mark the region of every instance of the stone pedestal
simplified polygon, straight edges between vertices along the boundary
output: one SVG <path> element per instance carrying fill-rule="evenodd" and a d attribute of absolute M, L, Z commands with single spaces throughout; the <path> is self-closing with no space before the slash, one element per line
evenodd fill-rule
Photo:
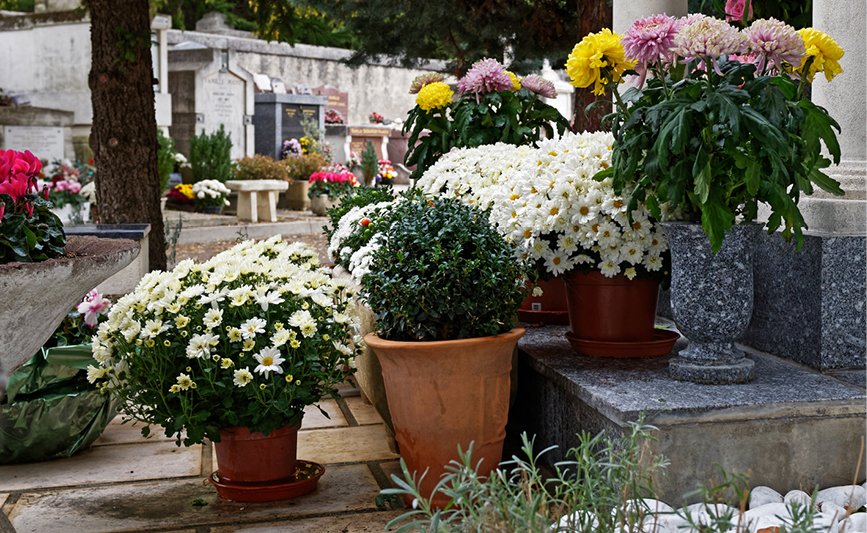
<path fill-rule="evenodd" d="M 855 235 L 845 236 L 813 234 L 805 236 L 802 250 L 798 252 L 794 241 L 787 243 L 780 234 L 767 235 L 763 232 L 756 241 L 754 267 L 755 304 L 751 323 L 741 342 L 822 371 L 848 369 L 864 370 L 867 363 L 867 293 L 865 289 L 867 254 L 867 237 Z"/>
<path fill-rule="evenodd" d="M 858 470 L 860 483 L 864 478 L 864 455 L 859 455 L 866 417 L 865 389 L 741 346 L 755 365 L 756 380 L 748 384 L 710 386 L 672 380 L 668 374 L 668 360 L 686 345 L 679 340 L 670 356 L 634 359 L 593 358 L 573 353 L 565 336 L 568 326 L 530 327 L 519 343 L 518 397 L 510 413 L 509 433 L 536 435 L 535 451 L 557 444 L 558 448 L 542 457 L 548 465 L 565 460 L 567 450 L 578 443 L 577 433 L 584 431 L 594 434 L 604 429 L 617 439 L 629 431 L 626 421 L 635 421 L 643 411 L 646 415 L 645 422 L 658 427 L 649 451 L 666 456 L 672 463 L 654 483 L 662 500 L 677 507 L 697 484 L 720 479 L 716 462 L 728 473 L 751 473 L 750 486 L 766 485 L 782 493 L 799 488 L 810 493 L 817 484 L 822 488 L 851 482 Z"/>
<path fill-rule="evenodd" d="M 288 189 L 289 183 L 279 180 L 231 180 L 226 182 L 226 187 L 238 194 L 236 213 L 238 220 L 254 222 L 260 221 L 267 222 L 277 222 L 276 210 L 279 193 Z"/>

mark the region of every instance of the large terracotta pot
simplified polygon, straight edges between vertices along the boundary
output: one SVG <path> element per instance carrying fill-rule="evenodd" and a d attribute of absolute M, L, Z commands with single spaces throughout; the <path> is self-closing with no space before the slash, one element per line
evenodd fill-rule
<path fill-rule="evenodd" d="M 382 366 L 389 406 L 401 454 L 410 472 L 415 472 L 420 476 L 428 470 L 419 487 L 423 496 L 429 497 L 450 461 L 458 459 L 458 446 L 466 451 L 473 442 L 473 464 L 483 459 L 479 472 L 487 476 L 501 461 L 508 411 L 513 350 L 525 329 L 515 328 L 506 333 L 495 336 L 457 340 L 425 342 L 401 342 L 384 340 L 373 334 L 366 335 L 364 340 L 376 353 Z M 438 493 L 432 500 L 432 504 L 442 509 L 450 500 Z"/>
<path fill-rule="evenodd" d="M 287 426 L 273 431 L 267 436 L 259 432 L 252 433 L 246 428 L 234 427 L 220 430 L 221 441 L 214 443 L 216 451 L 220 481 L 229 484 L 260 483 L 282 480 L 292 477 L 295 473 L 296 467 L 297 437 L 301 424 L 294 426 Z"/>
<path fill-rule="evenodd" d="M 645 342 L 653 340 L 659 286 L 655 281 L 637 278 L 630 280 L 622 274 L 609 278 L 596 271 L 586 274 L 574 271 L 563 277 L 565 283 L 570 325 L 574 336 L 584 340 L 604 342 Z"/>
<path fill-rule="evenodd" d="M 301 211 L 307 210 L 310 205 L 310 200 L 307 195 L 309 187 L 309 181 L 293 180 L 289 180 L 288 182 L 289 188 L 284 192 L 285 204 L 285 208 L 290 210 Z"/>

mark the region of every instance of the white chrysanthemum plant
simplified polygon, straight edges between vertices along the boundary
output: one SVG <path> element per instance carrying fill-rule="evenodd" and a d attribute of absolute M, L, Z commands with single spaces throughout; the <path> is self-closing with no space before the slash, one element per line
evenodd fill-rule
<path fill-rule="evenodd" d="M 278 236 L 263 242 L 245 241 L 201 264 L 186 259 L 170 271 L 148 273 L 133 292 L 119 299 L 93 339 L 93 353 L 100 366 L 88 368 L 88 380 L 119 399 L 125 416 L 146 423 L 143 434 L 148 435 L 150 425 L 161 425 L 168 435 L 189 446 L 206 438 L 219 442 L 219 430 L 235 426 L 267 434 L 276 429 L 300 423 L 305 406 L 316 404 L 325 394 L 337 395 L 332 385 L 343 381 L 358 339 L 353 337 L 359 321 L 353 313 L 352 292 L 343 280 L 333 279 L 327 269 L 319 269 L 317 252 L 307 244 L 282 242 Z"/>
<path fill-rule="evenodd" d="M 348 271 L 354 280 L 360 283 L 362 279 L 370 270 L 374 253 L 381 245 L 381 238 L 380 230 L 389 210 L 398 202 L 405 201 L 404 197 L 400 196 L 397 200 L 372 203 L 361 207 L 354 207 L 341 218 L 329 242 L 328 252 L 329 256 L 336 264 L 341 265 Z"/>
<path fill-rule="evenodd" d="M 653 278 L 664 283 L 669 273 L 668 245 L 662 228 L 651 219 L 643 205 L 633 212 L 633 223 L 628 222 L 625 198 L 614 194 L 610 180 L 595 181 L 593 175 L 611 165 L 613 136 L 606 132 L 586 133 L 567 133 L 562 137 L 539 141 L 536 148 L 527 154 L 512 147 L 513 154 L 498 145 L 461 150 L 446 155 L 419 180 L 419 187 L 431 194 L 460 197 L 464 203 L 475 204 L 490 211 L 490 221 L 514 248 L 517 255 L 529 265 L 535 276 L 545 279 L 576 270 L 586 272 L 597 270 L 607 277 L 623 274 L 628 278 Z M 518 164 L 511 160 L 512 155 L 520 159 Z"/>
<path fill-rule="evenodd" d="M 195 198 L 194 202 L 198 205 L 203 206 L 216 206 L 221 207 L 230 205 L 227 198 L 231 191 L 220 181 L 211 179 L 207 180 L 202 180 L 193 184 L 192 191 Z"/>

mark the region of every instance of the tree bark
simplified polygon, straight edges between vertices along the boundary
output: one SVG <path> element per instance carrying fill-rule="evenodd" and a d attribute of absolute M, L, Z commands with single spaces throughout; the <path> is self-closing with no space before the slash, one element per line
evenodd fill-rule
<path fill-rule="evenodd" d="M 149 238 L 149 266 L 151 270 L 165 270 L 166 264 L 164 228 L 159 199 L 160 195 L 157 162 L 158 141 L 156 136 L 152 60 L 150 50 L 150 20 L 148 0 L 89 0 L 91 19 L 92 68 L 88 79 L 92 97 L 93 119 L 90 141 L 95 160 L 99 221 L 106 224 L 149 223 L 151 227 Z"/>
<path fill-rule="evenodd" d="M 578 132 L 585 131 L 602 131 L 601 119 L 611 111 L 611 105 L 599 104 L 589 114 L 585 115 L 585 108 L 596 100 L 611 100 L 611 94 L 607 91 L 605 96 L 597 96 L 592 93 L 593 86 L 586 88 L 576 88 L 573 94 L 573 129 Z M 613 23 L 612 3 L 608 1 L 595 1 L 579 0 L 578 4 L 579 18 L 579 35 L 576 42 L 580 42 L 583 37 L 590 33 L 598 32 L 605 28 L 611 28 Z"/>

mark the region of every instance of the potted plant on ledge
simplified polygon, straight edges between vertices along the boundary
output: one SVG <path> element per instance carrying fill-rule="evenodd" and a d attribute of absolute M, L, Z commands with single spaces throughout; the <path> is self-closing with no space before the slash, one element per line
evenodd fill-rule
<path fill-rule="evenodd" d="M 313 213 L 319 216 L 324 216 L 327 210 L 333 207 L 339 201 L 340 197 L 351 191 L 355 187 L 360 186 L 354 174 L 340 164 L 328 166 L 325 170 L 313 173 L 310 177 L 307 195 L 310 200 L 310 208 Z"/>
<path fill-rule="evenodd" d="M 316 404 L 325 393 L 337 397 L 332 385 L 343 381 L 348 358 L 353 355 L 352 342 L 351 293 L 344 284 L 317 269 L 317 254 L 313 248 L 299 243 L 286 244 L 277 237 L 261 242 L 246 241 L 200 265 L 185 260 L 169 272 L 152 272 L 144 277 L 134 292 L 122 297 L 113 307 L 107 322 L 100 325 L 91 347 L 99 366 L 89 368 L 88 379 L 119 399 L 124 413 L 147 424 L 141 432 L 147 436 L 151 425 L 159 425 L 180 444 L 191 445 L 209 439 L 215 443 L 219 470 L 210 478 L 222 496 L 238 501 L 267 501 L 287 498 L 312 490 L 323 469 L 314 463 L 295 460 L 297 435 L 306 406 Z"/>
<path fill-rule="evenodd" d="M 512 353 L 525 329 L 514 327 L 518 308 L 523 298 L 524 277 L 510 247 L 489 224 L 486 214 L 452 199 L 428 199 L 418 197 L 398 202 L 389 210 L 387 226 L 370 246 L 370 272 L 362 278 L 362 293 L 377 317 L 377 333 L 365 335 L 365 341 L 379 356 L 397 441 L 409 471 L 422 475 L 421 491 L 430 496 L 446 465 L 457 456 L 458 446 L 466 450 L 472 442 L 478 457 L 483 458 L 480 472 L 488 473 L 500 463 L 508 410 Z M 436 500 L 434 504 L 443 507 L 449 502 Z"/>
<path fill-rule="evenodd" d="M 575 47 L 567 63 L 567 72 L 578 86 L 609 87 L 617 100 L 612 127 L 615 139 L 613 165 L 596 178 L 611 178 L 615 193 L 627 192 L 630 214 L 639 201 L 647 204 L 651 214 L 659 218 L 663 202 L 683 212 L 689 223 L 666 223 L 666 231 L 672 250 L 672 307 L 677 324 L 691 344 L 670 362 L 670 374 L 675 379 L 706 383 L 740 383 L 752 380 L 754 363 L 733 344 L 746 330 L 752 314 L 753 292 L 751 244 L 762 225 L 754 224 L 760 203 L 769 206 L 768 233 L 780 229 L 787 240 L 794 235 L 800 244 L 806 224 L 797 206 L 801 194 L 811 194 L 816 186 L 835 195 L 843 195 L 838 183 L 822 172 L 832 161 L 822 154 L 822 144 L 836 164 L 841 156 L 834 130 L 840 128 L 827 112 L 804 97 L 804 89 L 818 70 L 829 80 L 842 70 L 837 62 L 844 53 L 830 37 L 809 27 L 798 31 L 776 19 L 758 20 L 742 30 L 722 20 L 697 14 L 681 19 L 658 15 L 635 22 L 621 40 L 609 31 L 589 35 Z M 633 67 L 641 76 L 638 86 L 619 94 L 616 86 L 625 70 Z M 604 57 L 593 56 L 601 49 Z"/>
<path fill-rule="evenodd" d="M 221 182 L 216 180 L 203 180 L 193 184 L 191 191 L 194 196 L 194 202 L 197 208 L 203 212 L 209 214 L 221 214 L 223 206 L 229 206 L 228 197 L 231 191 Z"/>

